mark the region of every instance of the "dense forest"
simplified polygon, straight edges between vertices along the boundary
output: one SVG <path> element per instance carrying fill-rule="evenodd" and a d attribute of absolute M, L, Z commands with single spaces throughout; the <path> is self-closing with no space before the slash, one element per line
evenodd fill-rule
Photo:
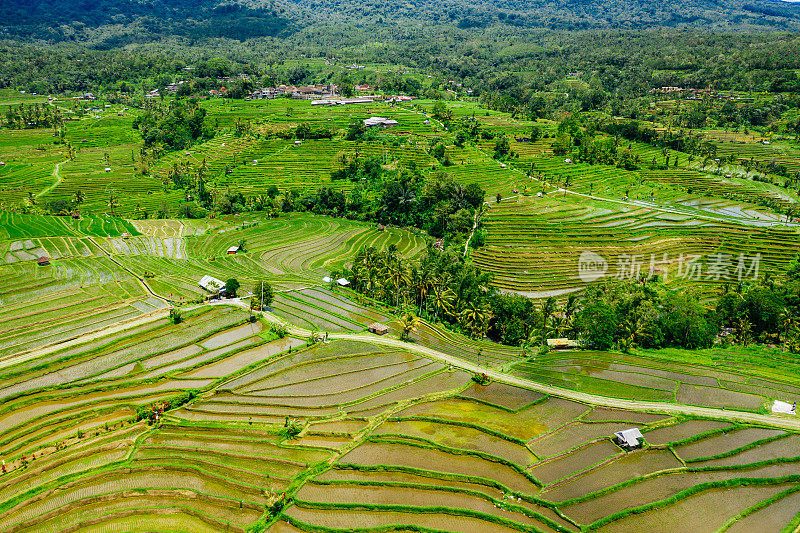
<path fill-rule="evenodd" d="M 472 30 L 492 28 L 542 28 L 574 30 L 604 28 L 640 29 L 650 27 L 698 27 L 724 30 L 737 29 L 763 29 L 796 30 L 800 25 L 800 8 L 791 3 L 763 0 L 693 0 L 689 2 L 673 0 L 655 3 L 632 0 L 577 2 L 570 0 L 521 2 L 512 0 L 447 0 L 443 2 L 420 0 L 401 4 L 376 0 L 368 2 L 302 0 L 294 3 L 259 0 L 222 1 L 206 0 L 195 2 L 184 0 L 167 0 L 159 2 L 136 0 L 83 2 L 74 0 L 26 1 L 13 0 L 0 5 L 0 19 L 6 24 L 5 31 L 16 36 L 54 41 L 89 39 L 106 47 L 144 40 L 154 36 L 177 35 L 193 37 L 226 37 L 244 40 L 257 37 L 285 35 L 297 29 L 332 22 L 357 22 L 360 26 L 375 27 L 421 22 Z M 108 32 L 117 34 L 108 40 Z"/>
<path fill-rule="evenodd" d="M 800 67 L 800 39 L 794 34 L 757 33 L 747 34 L 719 34 L 657 29 L 642 31 L 594 30 L 581 32 L 501 29 L 482 33 L 446 26 L 431 26 L 412 32 L 389 27 L 370 30 L 358 26 L 320 27 L 280 39 L 254 39 L 242 44 L 225 39 L 209 39 L 192 43 L 176 37 L 162 43 L 127 47 L 123 50 L 95 50 L 76 44 L 63 44 L 45 49 L 35 44 L 1 40 L 0 88 L 11 87 L 39 93 L 97 91 L 141 93 L 166 81 L 246 74 L 266 83 L 316 83 L 332 79 L 348 62 L 385 62 L 389 56 L 397 64 L 432 74 L 440 92 L 453 88 L 451 80 L 471 89 L 491 108 L 539 114 L 565 98 L 589 110 L 610 103 L 622 108 L 623 102 L 647 94 L 650 89 L 666 86 L 795 94 L 800 86 L 796 72 Z M 408 94 L 421 93 L 422 87 L 386 73 L 378 80 L 368 80 L 353 72 L 349 83 L 364 81 L 391 85 Z M 323 69 L 301 65 L 306 58 L 329 58 L 331 65 Z M 363 47 L 366 42 L 382 42 L 379 46 Z M 564 80 L 570 73 L 576 79 L 570 84 Z"/>
<path fill-rule="evenodd" d="M 400 5 L 376 1 L 365 3 L 303 1 L 291 4 L 262 0 L 223 2 L 217 0 L 146 2 L 139 0 L 80 2 L 71 0 L 22 2 L 17 0 L 0 4 L 0 54 L 5 58 L 0 68 L 0 87 L 16 87 L 41 92 L 80 91 L 127 82 L 139 83 L 159 75 L 178 75 L 185 66 L 221 56 L 232 62 L 232 71 L 263 75 L 273 73 L 286 82 L 313 81 L 313 71 L 306 81 L 280 69 L 285 60 L 324 57 L 340 62 L 392 62 L 455 80 L 491 95 L 498 107 L 523 102 L 529 92 L 568 89 L 554 85 L 568 73 L 581 73 L 585 82 L 579 93 L 602 93 L 623 98 L 665 85 L 779 92 L 796 91 L 800 54 L 797 36 L 787 33 L 800 29 L 800 4 L 752 0 L 646 2 L 630 0 L 615 0 L 611 2 L 462 0 L 408 2 Z M 203 77 L 202 63 L 193 75 Z"/>

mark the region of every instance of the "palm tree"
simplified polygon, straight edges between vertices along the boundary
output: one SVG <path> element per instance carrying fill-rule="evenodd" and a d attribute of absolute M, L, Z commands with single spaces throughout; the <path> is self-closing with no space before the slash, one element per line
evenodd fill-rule
<path fill-rule="evenodd" d="M 73 196 L 73 202 L 76 206 L 80 206 L 85 200 L 85 196 L 84 192 L 80 189 L 76 190 Z"/>
<path fill-rule="evenodd" d="M 119 197 L 114 189 L 109 189 L 108 205 L 111 212 L 111 216 L 115 216 L 115 210 L 119 205 Z"/>
<path fill-rule="evenodd" d="M 409 283 L 409 276 L 407 268 L 401 259 L 397 258 L 387 259 L 384 271 L 386 278 L 394 289 L 395 303 L 395 307 L 399 309 L 401 289 Z"/>
<path fill-rule="evenodd" d="M 792 312 L 792 311 L 785 307 L 780 314 L 779 319 L 781 322 L 783 330 L 782 339 L 782 350 L 786 352 L 787 343 L 789 335 L 790 330 L 795 329 L 797 325 L 797 319 Z"/>
<path fill-rule="evenodd" d="M 401 318 L 401 326 L 402 330 L 401 337 L 402 340 L 408 340 L 410 334 L 416 332 L 421 324 L 421 320 L 416 316 L 411 313 L 405 313 Z"/>
<path fill-rule="evenodd" d="M 439 279 L 432 284 L 431 291 L 433 299 L 434 310 L 434 320 L 438 321 L 439 313 L 451 313 L 453 309 L 453 300 L 455 296 L 454 292 L 447 285 L 443 280 Z"/>
<path fill-rule="evenodd" d="M 645 321 L 640 318 L 629 317 L 621 326 L 622 334 L 618 343 L 623 353 L 629 353 L 630 350 L 638 345 L 640 340 L 648 335 L 645 329 Z"/>
<path fill-rule="evenodd" d="M 459 319 L 462 324 L 470 333 L 473 338 L 479 338 L 483 336 L 488 328 L 489 322 L 493 316 L 490 309 L 486 306 L 481 304 L 475 300 L 471 300 L 459 314 Z"/>
<path fill-rule="evenodd" d="M 426 264 L 418 269 L 414 266 L 411 277 L 412 281 L 412 286 L 418 307 L 418 313 L 421 313 L 423 306 L 426 302 L 431 290 L 433 275 L 429 266 Z"/>
<path fill-rule="evenodd" d="M 542 304 L 541 309 L 541 320 L 540 329 L 542 337 L 542 345 L 544 345 L 546 341 L 546 336 L 548 332 L 548 321 L 555 311 L 556 307 L 556 302 L 555 298 L 551 296 Z"/>
<path fill-rule="evenodd" d="M 745 316 L 738 318 L 736 322 L 737 340 L 741 345 L 746 346 L 750 343 L 750 335 L 752 327 L 748 319 Z"/>

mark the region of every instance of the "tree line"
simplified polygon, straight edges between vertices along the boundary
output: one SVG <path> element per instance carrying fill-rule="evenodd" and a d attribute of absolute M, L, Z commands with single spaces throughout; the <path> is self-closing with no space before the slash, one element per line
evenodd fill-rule
<path fill-rule="evenodd" d="M 638 347 L 699 349 L 715 345 L 763 343 L 779 345 L 800 354 L 800 259 L 795 259 L 786 275 L 778 278 L 768 276 L 761 280 L 721 286 L 717 298 L 704 298 L 692 288 L 673 288 L 662 283 L 657 277 L 628 281 L 612 281 L 588 287 L 582 294 L 572 294 L 561 300 L 551 297 L 538 302 L 523 296 L 499 291 L 491 285 L 492 277 L 472 264 L 454 249 L 440 250 L 430 244 L 418 260 L 403 259 L 393 245 L 382 251 L 369 247 L 359 249 L 350 267 L 342 273 L 351 281 L 352 289 L 387 304 L 406 316 L 413 314 L 476 338 L 486 337 L 506 345 L 522 346 L 528 349 L 545 349 L 547 338 L 578 338 L 586 348 L 627 352 Z"/>

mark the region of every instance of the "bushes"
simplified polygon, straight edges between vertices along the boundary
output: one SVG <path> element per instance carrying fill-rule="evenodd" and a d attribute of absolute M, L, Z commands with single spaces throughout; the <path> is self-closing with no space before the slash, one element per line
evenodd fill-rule
<path fill-rule="evenodd" d="M 136 421 L 147 419 L 151 421 L 155 420 L 158 415 L 165 412 L 182 406 L 197 397 L 198 391 L 194 390 L 189 390 L 179 395 L 167 400 L 149 405 L 140 407 L 137 411 Z"/>
<path fill-rule="evenodd" d="M 481 373 L 477 374 L 474 374 L 471 379 L 475 382 L 480 385 L 485 386 L 489 384 L 491 380 L 490 379 L 485 373 Z"/>
<path fill-rule="evenodd" d="M 276 336 L 281 339 L 286 337 L 288 333 L 287 327 L 280 323 L 270 324 L 270 330 L 275 333 Z"/>

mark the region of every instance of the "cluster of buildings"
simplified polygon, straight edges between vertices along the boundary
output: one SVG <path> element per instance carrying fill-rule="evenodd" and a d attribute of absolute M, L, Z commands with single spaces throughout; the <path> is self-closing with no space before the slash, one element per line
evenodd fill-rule
<path fill-rule="evenodd" d="M 275 87 L 260 88 L 249 93 L 246 99 L 251 100 L 271 99 L 289 96 L 295 99 L 312 100 L 311 104 L 317 106 L 322 105 L 326 106 L 360 104 L 368 104 L 378 100 L 383 100 L 385 96 L 372 94 L 362 94 L 358 96 L 348 98 L 338 95 L 339 89 L 335 84 L 321 84 L 304 86 L 282 85 Z M 403 95 L 392 95 L 387 97 L 385 101 L 392 103 L 406 102 L 415 99 L 415 97 Z M 367 84 L 354 85 L 354 90 L 359 93 L 371 93 L 375 89 Z"/>
<path fill-rule="evenodd" d="M 357 97 L 353 98 L 327 98 L 318 100 L 314 100 L 310 103 L 315 106 L 322 105 L 328 106 L 339 105 L 362 104 L 368 104 L 373 102 L 382 98 L 383 97 L 370 95 L 370 96 Z"/>
<path fill-rule="evenodd" d="M 252 92 L 247 96 L 247 100 L 260 99 L 273 99 L 282 96 L 289 95 L 293 98 L 310 100 L 316 98 L 334 97 L 338 88 L 335 84 L 325 84 L 323 85 L 310 85 L 298 87 L 294 86 L 281 85 L 276 87 L 263 88 Z"/>
<path fill-rule="evenodd" d="M 189 83 L 182 80 L 180 81 L 171 83 L 164 88 L 166 92 L 173 94 L 177 93 L 179 86 Z M 159 89 L 153 89 L 145 94 L 145 98 L 157 98 L 161 95 Z"/>
<path fill-rule="evenodd" d="M 663 95 L 674 94 L 678 96 L 681 96 L 688 100 L 701 100 L 705 97 L 708 97 L 719 100 L 743 100 L 742 98 L 729 94 L 725 94 L 719 93 L 709 87 L 704 89 L 685 88 L 674 86 L 662 86 L 664 87 L 650 89 L 649 93 Z"/>

